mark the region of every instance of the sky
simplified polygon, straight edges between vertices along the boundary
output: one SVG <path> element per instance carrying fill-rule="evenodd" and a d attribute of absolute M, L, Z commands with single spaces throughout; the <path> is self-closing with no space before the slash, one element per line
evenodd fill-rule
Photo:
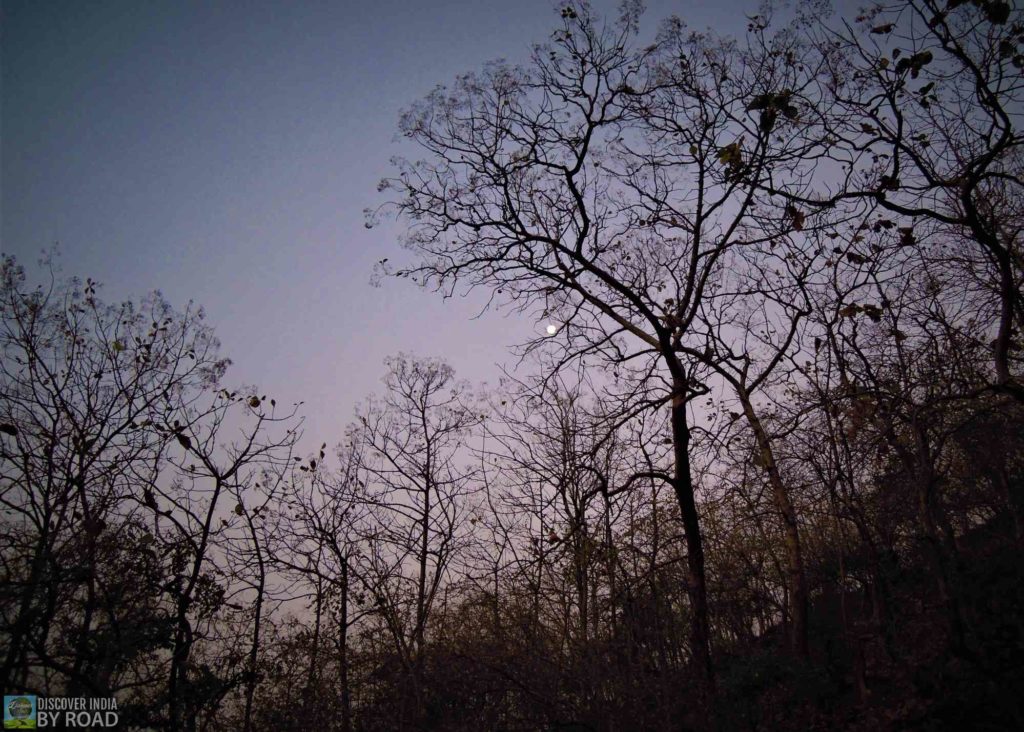
<path fill-rule="evenodd" d="M 435 87 L 496 57 L 525 62 L 532 43 L 545 40 L 559 20 L 551 0 L 509 0 L 219 2 L 2 0 L 0 9 L 0 249 L 31 268 L 43 251 L 58 242 L 64 273 L 99 280 L 108 302 L 137 297 L 156 289 L 180 310 L 190 300 L 202 305 L 231 361 L 228 384 L 253 384 L 280 402 L 304 401 L 306 444 L 338 442 L 356 404 L 380 386 L 384 357 L 401 351 L 448 359 L 462 379 L 497 383 L 500 365 L 515 365 L 508 347 L 540 331 L 545 325 L 491 311 L 477 317 L 485 303 L 484 293 L 447 301 L 402 279 L 371 286 L 374 261 L 401 258 L 396 225 L 365 228 L 363 210 L 383 202 L 375 184 L 392 171 L 389 158 L 404 151 L 395 134 L 400 111 Z M 757 0 L 649 2 L 643 29 L 650 34 L 660 18 L 677 13 L 693 27 L 740 33 Z M 611 14 L 616 3 L 595 1 L 593 7 Z"/>

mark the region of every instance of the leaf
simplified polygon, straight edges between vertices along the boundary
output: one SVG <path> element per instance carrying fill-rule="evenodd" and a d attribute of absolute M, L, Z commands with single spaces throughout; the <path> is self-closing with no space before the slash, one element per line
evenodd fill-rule
<path fill-rule="evenodd" d="M 739 142 L 734 142 L 724 147 L 719 150 L 718 158 L 721 163 L 733 167 L 738 166 L 741 162 L 741 156 Z"/>
<path fill-rule="evenodd" d="M 878 306 L 871 304 L 866 304 L 861 309 L 865 315 L 874 322 L 880 322 L 882 317 L 882 310 Z"/>
<path fill-rule="evenodd" d="M 748 104 L 747 109 L 749 111 L 763 110 L 768 108 L 770 106 L 773 95 L 769 94 L 763 94 L 757 96 Z"/>
<path fill-rule="evenodd" d="M 1009 18 L 1010 12 L 1010 8 L 1009 4 L 1000 0 L 986 3 L 984 7 L 986 15 L 990 22 L 997 24 L 1004 24 Z"/>
<path fill-rule="evenodd" d="M 0 432 L 12 436 L 17 436 L 18 432 L 17 428 L 13 425 L 8 423 L 0 424 Z"/>
<path fill-rule="evenodd" d="M 125 345 L 119 340 L 114 340 L 112 344 L 112 348 L 115 353 L 119 353 L 125 350 Z"/>
<path fill-rule="evenodd" d="M 236 515 L 241 516 L 244 514 L 244 508 L 242 504 L 238 502 L 234 508 L 234 512 Z"/>
<path fill-rule="evenodd" d="M 921 52 L 913 54 L 910 58 L 911 74 L 912 78 L 917 78 L 918 74 L 922 68 L 933 60 L 933 55 L 930 51 L 926 50 Z"/>
<path fill-rule="evenodd" d="M 249 400 L 248 404 L 251 408 L 255 409 L 259 407 L 261 403 L 259 397 L 253 395 Z"/>
<path fill-rule="evenodd" d="M 893 23 L 882 24 L 871 29 L 870 33 L 878 35 L 887 34 L 893 31 L 894 25 Z"/>
<path fill-rule="evenodd" d="M 797 210 L 793 215 L 793 223 L 794 229 L 798 231 L 802 231 L 804 227 L 805 218 L 805 214 Z"/>
<path fill-rule="evenodd" d="M 769 133 L 774 125 L 780 112 L 788 119 L 793 120 L 797 119 L 799 112 L 798 108 L 791 102 L 792 92 L 788 90 L 779 93 L 769 93 L 759 95 L 753 98 L 747 106 L 747 111 L 761 111 L 759 124 L 762 132 Z"/>
<path fill-rule="evenodd" d="M 183 448 L 187 450 L 191 449 L 192 445 L 191 439 L 187 436 L 179 432 L 176 436 L 179 443 Z"/>

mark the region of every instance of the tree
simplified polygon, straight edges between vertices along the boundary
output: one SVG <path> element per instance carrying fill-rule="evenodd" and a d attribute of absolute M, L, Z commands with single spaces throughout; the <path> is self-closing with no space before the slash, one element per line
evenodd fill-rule
<path fill-rule="evenodd" d="M 640 8 L 627 3 L 617 24 L 602 24 L 585 5 L 563 6 L 562 25 L 549 45 L 535 47 L 529 69 L 491 63 L 481 74 L 462 76 L 452 91 L 441 87 L 403 116 L 400 129 L 428 155 L 419 162 L 399 161 L 398 176 L 382 184 L 397 194 L 390 205 L 409 224 L 408 247 L 423 256 L 415 266 L 397 273 L 450 293 L 459 284 L 492 288 L 510 306 L 558 321 L 564 364 L 577 359 L 603 362 L 624 378 L 633 374 L 634 398 L 628 412 L 670 405 L 674 465 L 666 478 L 677 495 L 688 544 L 688 585 L 692 607 L 691 653 L 702 677 L 711 678 L 711 661 L 703 548 L 690 459 L 692 425 L 687 413 L 694 398 L 707 392 L 706 336 L 693 327 L 737 257 L 771 249 L 777 237 L 812 226 L 812 217 L 794 208 L 773 207 L 771 196 L 760 195 L 774 178 L 791 171 L 805 147 L 805 127 L 795 96 L 814 73 L 794 61 L 794 41 L 786 32 L 768 38 L 763 25 L 751 26 L 761 45 L 742 49 L 708 35 L 687 33 L 681 21 L 669 20 L 653 47 L 632 48 Z"/>
<path fill-rule="evenodd" d="M 961 272 L 960 283 L 986 298 L 985 319 L 973 326 L 969 336 L 990 344 L 994 367 L 990 386 L 1021 400 L 1016 334 L 1024 323 L 1024 299 L 1021 292 L 1024 270 L 1020 239 L 1023 189 L 1020 70 L 1023 63 L 1020 11 L 1002 0 L 940 3 L 933 0 L 904 0 L 873 5 L 852 24 L 846 22 L 833 29 L 824 20 L 811 33 L 818 50 L 824 80 L 808 103 L 818 110 L 817 123 L 808 132 L 808 145 L 820 145 L 805 169 L 812 187 L 770 186 L 798 205 L 819 210 L 842 206 L 885 211 L 890 218 L 885 230 L 904 247 L 927 247 L 928 233 L 938 233 L 943 246 L 931 250 L 932 256 Z M 840 164 L 816 165 L 827 158 Z"/>
<path fill-rule="evenodd" d="M 158 474 L 146 483 L 138 476 L 143 494 L 137 499 L 151 511 L 155 542 L 171 554 L 173 576 L 165 588 L 172 602 L 174 628 L 167 688 L 168 727 L 172 730 L 196 730 L 203 703 L 221 698 L 227 690 L 251 677 L 252 668 L 224 680 L 202 679 L 202 683 L 213 686 L 204 699 L 190 664 L 193 648 L 204 638 L 224 604 L 227 574 L 217 563 L 222 556 L 215 544 L 227 540 L 233 522 L 240 518 L 247 523 L 253 519 L 239 497 L 260 493 L 281 479 L 298 438 L 295 407 L 278 411 L 275 400 L 260 396 L 251 388 L 240 391 L 212 390 L 199 395 L 169 395 L 156 430 L 173 438 L 165 457 L 172 478 Z M 224 505 L 233 495 L 238 502 L 231 508 Z M 228 430 L 238 435 L 228 442 Z"/>
<path fill-rule="evenodd" d="M 376 611 L 374 604 L 365 602 L 369 587 L 365 578 L 364 557 L 367 535 L 371 533 L 371 503 L 365 482 L 361 446 L 349 442 L 337 448 L 338 468 L 333 472 L 324 466 L 326 443 L 322 445 L 318 455 L 299 465 L 300 477 L 294 480 L 279 503 L 273 524 L 267 527 L 265 542 L 277 567 L 311 585 L 315 610 L 306 687 L 307 701 L 312 706 L 316 704 L 315 696 L 320 692 L 321 639 L 325 615 L 332 603 L 336 609 L 340 729 L 345 732 L 352 729 L 351 687 L 349 667 L 350 629 L 363 618 Z M 327 724 L 328 720 L 320 719 L 314 723 Z"/>
<path fill-rule="evenodd" d="M 286 461 L 297 436 L 294 409 L 280 411 L 250 390 L 241 395 L 217 388 L 229 362 L 218 355 L 218 342 L 192 306 L 179 315 L 157 294 L 137 304 L 104 305 L 92 280 L 60 282 L 53 273 L 47 289 L 27 290 L 23 270 L 6 257 L 0 283 L 3 358 L 0 415 L 3 431 L 0 495 L 5 510 L 4 581 L 15 601 L 5 606 L 4 682 L 8 687 L 106 696 L 123 689 L 143 711 L 139 723 L 151 723 L 159 706 L 166 702 L 170 729 L 195 729 L 200 708 L 216 704 L 242 677 L 219 679 L 205 664 L 189 664 L 194 648 L 229 620 L 230 577 L 217 563 L 224 558 L 233 515 L 245 516 L 242 495 L 267 481 Z M 167 694 L 162 700 L 154 686 L 164 669 Z M 241 440 L 225 445 L 227 428 L 240 428 Z M 222 503 L 233 493 L 237 503 L 232 515 Z M 271 435 L 270 425 L 292 426 L 281 435 Z M 138 585 L 125 581 L 129 570 L 138 573 Z M 225 657 L 227 640 L 217 637 Z"/>
<path fill-rule="evenodd" d="M 28 289 L 23 270 L 11 257 L 4 257 L 0 274 L 0 350 L 0 418 L 4 433 L 0 456 L 0 497 L 5 511 L 4 582 L 17 600 L 4 608 L 5 648 L 1 679 L 5 688 L 33 688 L 46 668 L 64 677 L 69 689 L 108 693 L 101 685 L 109 679 L 109 668 L 129 659 L 109 659 L 107 673 L 92 667 L 93 652 L 88 640 L 108 605 L 103 599 L 115 580 L 98 565 L 119 536 L 126 546 L 140 545 L 139 523 L 124 503 L 135 491 L 134 479 L 142 473 L 151 477 L 170 436 L 155 429 L 170 398 L 193 399 L 218 381 L 228 362 L 217 355 L 217 342 L 202 321 L 202 311 L 190 308 L 178 315 L 157 294 L 137 304 L 104 305 L 97 297 L 98 286 L 92 280 L 60 282 L 53 273 L 46 288 Z M 54 609 L 71 601 L 73 595 L 82 601 L 73 627 L 61 628 L 71 647 L 55 647 Z M 111 624 L 127 618 L 109 617 Z"/>
<path fill-rule="evenodd" d="M 358 448 L 378 526 L 368 546 L 367 580 L 407 678 L 418 717 L 429 713 L 424 687 L 429 623 L 440 592 L 445 589 L 465 540 L 473 471 L 459 459 L 463 442 L 480 419 L 466 399 L 466 386 L 455 381 L 453 369 L 441 361 L 400 355 L 387 360 L 386 391 L 382 399 L 367 401 L 347 439 Z"/>

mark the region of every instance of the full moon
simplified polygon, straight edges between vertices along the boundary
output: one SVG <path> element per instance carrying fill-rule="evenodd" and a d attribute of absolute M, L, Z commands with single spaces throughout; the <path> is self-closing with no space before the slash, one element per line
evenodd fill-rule
<path fill-rule="evenodd" d="M 546 331 L 548 335 L 552 335 L 556 334 L 558 330 L 558 326 L 555 324 L 548 324 L 546 327 Z"/>

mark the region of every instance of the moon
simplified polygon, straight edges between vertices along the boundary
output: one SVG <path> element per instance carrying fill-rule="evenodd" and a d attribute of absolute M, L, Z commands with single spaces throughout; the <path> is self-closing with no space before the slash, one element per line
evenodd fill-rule
<path fill-rule="evenodd" d="M 555 335 L 559 329 L 556 324 L 551 323 L 546 326 L 546 331 L 548 335 Z"/>

